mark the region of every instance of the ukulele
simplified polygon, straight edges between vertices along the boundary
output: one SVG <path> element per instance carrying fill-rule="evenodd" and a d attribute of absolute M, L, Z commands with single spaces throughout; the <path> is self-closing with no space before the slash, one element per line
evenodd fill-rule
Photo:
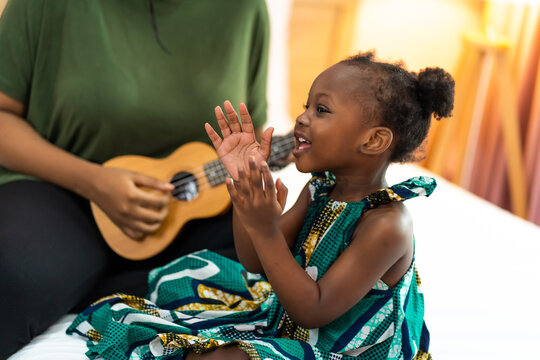
<path fill-rule="evenodd" d="M 122 257 L 133 260 L 141 260 L 149 258 L 163 251 L 175 238 L 183 226 L 190 220 L 216 216 L 223 213 L 229 208 L 230 200 L 225 184 L 225 180 L 229 175 L 212 146 L 199 142 L 190 142 L 180 147 L 167 157 L 158 159 L 134 155 L 119 156 L 106 161 L 102 166 L 120 168 L 134 171 L 158 178 L 163 180 L 168 179 L 175 187 L 171 192 L 173 199 L 169 205 L 169 213 L 158 230 L 141 239 L 135 240 L 124 234 L 95 203 L 91 202 L 91 208 L 98 227 L 103 237 L 110 248 Z M 278 169 L 277 161 L 284 159 L 289 155 L 294 146 L 294 140 L 293 133 L 273 137 L 270 157 L 268 162 L 271 169 Z"/>

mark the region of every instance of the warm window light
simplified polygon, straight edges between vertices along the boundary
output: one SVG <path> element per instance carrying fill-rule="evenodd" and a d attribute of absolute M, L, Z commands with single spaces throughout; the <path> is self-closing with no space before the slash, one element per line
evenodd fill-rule
<path fill-rule="evenodd" d="M 502 9 L 507 9 L 503 11 L 508 11 L 512 6 L 521 7 L 537 6 L 540 5 L 540 0 L 485 0 L 483 8 L 483 35 L 486 39 L 487 42 L 492 44 L 509 42 L 508 41 L 505 36 L 498 31 L 497 28 L 495 19 L 499 17 Z"/>
<path fill-rule="evenodd" d="M 483 33 L 473 32 L 465 35 L 465 39 L 480 56 L 479 66 L 482 75 L 478 81 L 476 93 L 476 98 L 479 106 L 475 106 L 472 116 L 466 148 L 469 154 L 469 160 L 465 159 L 460 174 L 460 182 L 467 187 L 471 177 L 476 149 L 482 117 L 482 111 L 492 76 L 496 73 L 499 95 L 508 92 L 510 96 L 501 96 L 501 101 L 499 105 L 499 110 L 501 114 L 501 123 L 507 159 L 509 185 L 513 212 L 517 215 L 525 218 L 527 211 L 527 199 L 524 191 L 526 187 L 522 149 L 519 128 L 518 109 L 512 85 L 510 64 L 508 58 L 508 50 L 512 46 L 507 35 L 499 33 L 496 29 L 496 22 L 494 16 L 494 8 L 498 5 L 532 6 L 540 4 L 540 0 L 486 0 L 484 4 Z"/>
<path fill-rule="evenodd" d="M 479 31 L 468 32 L 464 36 L 466 50 L 461 61 L 460 77 L 468 81 L 457 82 L 456 96 L 461 97 L 463 105 L 453 114 L 462 121 L 459 125 L 464 136 L 457 137 L 459 152 L 456 156 L 456 164 L 452 174 L 453 181 L 469 189 L 473 179 L 476 154 L 488 94 L 492 83 L 496 86 L 492 90 L 497 91 L 499 100 L 496 109 L 501 116 L 491 117 L 501 123 L 493 124 L 501 127 L 506 159 L 512 211 L 517 215 L 526 218 L 528 205 L 525 191 L 526 186 L 523 155 L 520 134 L 517 100 L 513 85 L 509 54 L 512 44 L 509 37 L 497 28 L 499 17 L 493 15 L 499 14 L 503 17 L 507 15 L 510 6 L 540 4 L 540 1 L 510 1 L 496 0 L 483 2 L 483 28 Z M 433 146 L 430 167 L 436 172 L 441 173 L 444 168 L 443 146 L 452 142 L 452 136 L 458 133 L 457 123 L 447 122 L 445 135 Z M 464 100 L 473 98 L 472 103 Z"/>
<path fill-rule="evenodd" d="M 489 0 L 490 2 L 503 3 L 508 3 L 518 5 L 536 5 L 540 4 L 540 0 Z"/>

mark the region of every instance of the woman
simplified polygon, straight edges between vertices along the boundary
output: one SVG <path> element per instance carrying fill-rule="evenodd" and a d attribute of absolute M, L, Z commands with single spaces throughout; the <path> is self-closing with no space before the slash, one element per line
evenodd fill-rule
<path fill-rule="evenodd" d="M 153 178 L 117 169 L 103 168 L 100 163 L 126 153 L 162 158 L 189 141 L 207 141 L 202 124 L 213 119 L 212 106 L 229 98 L 234 102 L 246 101 L 258 128 L 265 122 L 267 61 L 269 25 L 264 0 L 238 0 L 226 2 L 210 0 L 188 1 L 124 1 L 14 0 L 8 2 L 0 21 L 0 266 L 2 273 L 0 284 L 0 359 L 9 356 L 77 305 L 83 306 L 101 294 L 117 291 L 145 295 L 147 270 L 193 250 L 208 248 L 234 257 L 230 215 L 189 223 L 168 251 L 150 260 L 138 262 L 124 260 L 109 250 L 98 231 L 89 208 L 89 200 L 97 204 L 130 237 L 137 238 L 156 230 L 166 215 L 169 185 Z M 150 195 L 140 187 L 156 188 Z"/>

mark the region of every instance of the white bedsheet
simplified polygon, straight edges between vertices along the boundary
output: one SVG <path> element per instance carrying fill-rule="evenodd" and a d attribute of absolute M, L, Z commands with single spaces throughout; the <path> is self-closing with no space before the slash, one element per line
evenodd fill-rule
<path fill-rule="evenodd" d="M 65 331 L 75 317 L 75 314 L 69 314 L 64 316 L 60 319 L 46 331 L 37 337 L 30 343 L 7 359 L 10 360 L 67 360 L 88 359 L 85 355 L 86 350 L 86 343 L 81 337 L 69 336 L 65 334 Z"/>
<path fill-rule="evenodd" d="M 407 205 L 413 215 L 416 238 L 416 257 L 426 299 L 426 321 L 431 333 L 431 352 L 436 360 L 497 359 L 540 359 L 536 344 L 540 335 L 540 309 L 538 303 L 540 296 L 540 272 L 536 266 L 540 249 L 540 228 L 513 215 L 463 190 L 436 176 L 439 185 L 430 198 L 418 198 L 407 201 Z M 85 359 L 86 346 L 82 338 L 66 336 L 64 332 L 75 315 L 67 315 L 8 360 L 52 359 L 61 360 Z M 290 200 L 296 196 L 309 176 L 297 172 L 293 165 L 275 174 L 280 176 L 290 190 Z M 432 175 L 424 169 L 413 165 L 394 165 L 389 170 L 387 178 L 390 184 L 418 175 Z"/>

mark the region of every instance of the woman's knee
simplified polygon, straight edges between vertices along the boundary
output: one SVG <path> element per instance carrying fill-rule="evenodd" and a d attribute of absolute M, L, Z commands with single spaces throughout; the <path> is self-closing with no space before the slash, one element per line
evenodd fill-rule
<path fill-rule="evenodd" d="M 62 315 L 62 303 L 67 300 L 62 299 L 62 295 L 53 284 L 48 284 L 42 281 L 38 276 L 32 277 L 29 271 L 12 266 L 4 267 L 6 259 L 0 259 L 0 267 L 2 275 L 0 279 L 0 317 L 0 358 L 5 358 L 10 355 L 29 342 L 34 337 L 42 332 Z"/>
<path fill-rule="evenodd" d="M 102 243 L 88 211 L 87 204 L 75 195 L 49 184 L 28 181 L 12 183 L 0 186 L 0 262 L 0 334 L 0 358 L 4 358 L 28 342 L 35 336 L 43 331 L 74 306 L 104 275 L 108 261 L 107 247 Z"/>

